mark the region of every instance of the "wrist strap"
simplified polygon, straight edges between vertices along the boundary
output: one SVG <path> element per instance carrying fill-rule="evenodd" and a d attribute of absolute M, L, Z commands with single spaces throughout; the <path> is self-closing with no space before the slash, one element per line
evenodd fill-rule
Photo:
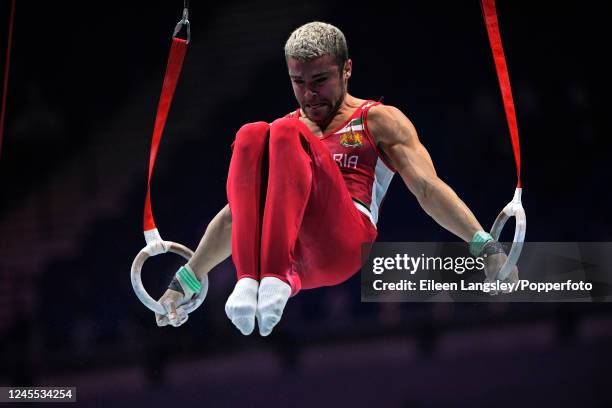
<path fill-rule="evenodd" d="M 495 239 L 488 233 L 484 231 L 477 231 L 473 237 L 469 245 L 469 250 L 471 254 L 475 257 L 479 256 L 485 244 L 490 241 Z"/>
<path fill-rule="evenodd" d="M 202 286 L 195 274 L 191 269 L 188 264 L 180 267 L 175 276 L 179 282 L 184 291 L 186 298 L 189 298 L 195 294 L 197 294 L 202 290 Z"/>

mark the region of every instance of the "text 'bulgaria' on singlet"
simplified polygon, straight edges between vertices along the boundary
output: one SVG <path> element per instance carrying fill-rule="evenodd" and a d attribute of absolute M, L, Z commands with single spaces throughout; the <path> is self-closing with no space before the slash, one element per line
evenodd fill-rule
<path fill-rule="evenodd" d="M 367 215 L 375 226 L 377 222 L 381 205 L 395 172 L 392 166 L 380 155 L 374 140 L 367 127 L 367 115 L 370 108 L 381 103 L 368 100 L 355 110 L 348 120 L 337 129 L 323 135 L 321 139 L 340 168 L 345 182 L 358 210 Z M 299 109 L 286 116 L 300 118 L 300 110 Z"/>

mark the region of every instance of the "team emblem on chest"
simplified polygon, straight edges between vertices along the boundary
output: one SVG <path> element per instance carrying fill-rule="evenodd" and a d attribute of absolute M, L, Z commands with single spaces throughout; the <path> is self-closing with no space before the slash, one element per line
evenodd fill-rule
<path fill-rule="evenodd" d="M 340 140 L 340 144 L 345 147 L 359 148 L 363 146 L 363 139 L 361 133 L 352 130 L 345 133 L 341 134 Z"/>
<path fill-rule="evenodd" d="M 356 148 L 361 148 L 363 145 L 363 122 L 361 118 L 357 118 L 350 121 L 348 125 L 338 133 L 340 133 L 340 145 L 345 147 Z"/>

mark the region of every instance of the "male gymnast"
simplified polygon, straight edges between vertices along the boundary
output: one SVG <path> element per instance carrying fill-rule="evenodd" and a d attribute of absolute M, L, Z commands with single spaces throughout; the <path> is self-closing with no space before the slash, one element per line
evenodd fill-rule
<path fill-rule="evenodd" d="M 157 325 L 181 326 L 188 316 L 177 306 L 191 298 L 199 289 L 198 279 L 231 255 L 236 268 L 238 281 L 225 306 L 227 316 L 245 336 L 253 332 L 257 320 L 260 335 L 267 336 L 279 321 L 288 300 L 301 290 L 336 285 L 345 281 L 360 269 L 362 244 L 372 244 L 377 236 L 376 226 L 381 205 L 394 174 L 398 173 L 421 206 L 438 224 L 470 244 L 470 252 L 485 259 L 485 280 L 493 281 L 507 258 L 500 243 L 484 230 L 471 211 L 449 186 L 438 177 L 428 151 L 420 142 L 412 122 L 396 107 L 354 97 L 347 90 L 352 68 L 345 37 L 337 27 L 321 22 L 311 22 L 296 29 L 285 43 L 285 54 L 289 75 L 299 108 L 272 123 L 260 122 L 246 124 L 236 133 L 227 181 L 228 204 L 210 222 L 191 260 L 178 271 L 160 301 L 167 311 L 166 315 L 156 314 Z M 515 282 L 519 279 L 516 266 L 506 281 Z"/>

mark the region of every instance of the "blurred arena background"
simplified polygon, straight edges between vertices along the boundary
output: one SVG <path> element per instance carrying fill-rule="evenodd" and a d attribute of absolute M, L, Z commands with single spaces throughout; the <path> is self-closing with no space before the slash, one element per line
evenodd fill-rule
<path fill-rule="evenodd" d="M 134 296 L 129 279 L 131 261 L 144 244 L 141 227 L 150 139 L 172 31 L 181 14 L 181 0 L 161 4 L 130 2 L 65 3 L 61 2 L 17 2 L 5 135 L 0 160 L 0 385 L 78 386 L 78 402 L 90 406 L 165 406 L 174 402 L 224 406 L 373 406 L 396 407 L 481 406 L 610 406 L 612 317 L 608 303 L 456 303 L 361 303 L 359 274 L 338 287 L 303 292 L 289 302 L 282 321 L 269 338 L 241 335 L 226 317 L 223 307 L 236 279 L 229 259 L 210 273 L 210 291 L 204 305 L 180 328 L 157 328 L 153 316 Z M 225 203 L 225 183 L 233 135 L 243 123 L 260 120 L 271 121 L 296 108 L 281 48 L 291 31 L 307 21 L 322 20 L 338 26 L 346 35 L 354 69 L 348 90 L 360 98 L 380 99 L 403 110 L 414 123 L 441 176 L 471 208 L 486 229 L 512 196 L 515 184 L 514 163 L 491 53 L 477 0 L 437 3 L 229 1 L 214 3 L 191 1 L 192 39 L 165 132 L 152 181 L 153 212 L 163 237 L 195 248 L 208 222 Z M 609 16 L 596 2 L 540 5 L 533 2 L 498 0 L 500 27 L 515 98 L 523 158 L 524 204 L 528 219 L 527 241 L 612 242 L 610 215 L 610 153 L 604 141 L 610 134 L 608 80 L 610 70 L 603 61 Z M 433 222 L 396 176 L 380 216 L 378 241 L 452 241 L 457 239 Z M 146 288 L 159 295 L 182 260 L 172 255 L 149 260 L 143 271 Z M 3 65 L 10 2 L 3 0 L 0 12 Z"/>

